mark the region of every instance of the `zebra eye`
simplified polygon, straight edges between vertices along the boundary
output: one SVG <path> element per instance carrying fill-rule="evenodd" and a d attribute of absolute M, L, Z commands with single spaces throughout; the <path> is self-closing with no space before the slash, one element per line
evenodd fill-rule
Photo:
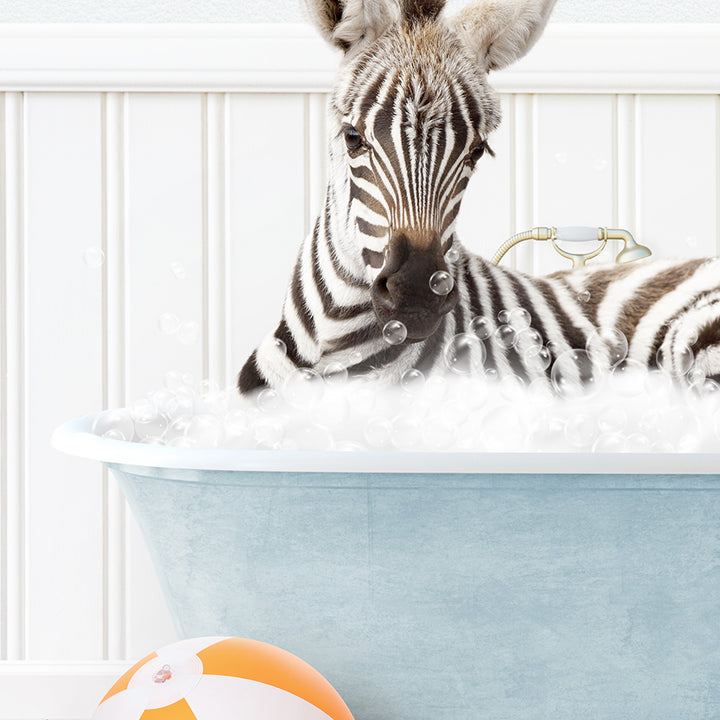
<path fill-rule="evenodd" d="M 487 144 L 486 141 L 482 140 L 473 148 L 469 151 L 466 161 L 471 167 L 474 167 L 476 163 L 480 160 L 486 151 L 492 156 L 494 156 L 494 154 Z"/>
<path fill-rule="evenodd" d="M 348 151 L 353 152 L 360 150 L 363 146 L 363 139 L 360 133 L 352 125 L 344 124 L 342 129 L 344 134 L 345 141 Z"/>

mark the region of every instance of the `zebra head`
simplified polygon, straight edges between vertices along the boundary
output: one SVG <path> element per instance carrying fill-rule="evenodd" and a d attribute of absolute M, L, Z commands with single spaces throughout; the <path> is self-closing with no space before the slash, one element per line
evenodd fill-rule
<path fill-rule="evenodd" d="M 330 102 L 330 184 L 335 202 L 348 212 L 334 238 L 339 254 L 353 258 L 369 283 L 374 311 L 381 326 L 393 318 L 406 325 L 408 342 L 424 340 L 438 328 L 443 316 L 457 304 L 457 289 L 441 295 L 431 291 L 429 278 L 439 271 L 451 272 L 446 255 L 454 243 L 454 226 L 465 187 L 480 157 L 490 150 L 486 139 L 500 121 L 499 103 L 487 82 L 487 72 L 506 66 L 529 50 L 543 29 L 556 0 L 476 0 L 449 21 L 440 16 L 446 0 L 305 0 L 312 19 L 326 39 L 343 50 L 344 56 Z"/>

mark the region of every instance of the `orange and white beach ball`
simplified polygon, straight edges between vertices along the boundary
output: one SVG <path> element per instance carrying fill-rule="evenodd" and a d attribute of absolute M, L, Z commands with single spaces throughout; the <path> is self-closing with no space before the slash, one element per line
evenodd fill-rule
<path fill-rule="evenodd" d="M 129 670 L 117 681 L 97 708 L 92 720 L 280 720 L 353 720 L 351 713 L 339 695 L 325 678 L 308 664 L 289 652 L 268 644 L 248 639 L 218 637 L 189 639 L 172 644 L 146 657 Z"/>

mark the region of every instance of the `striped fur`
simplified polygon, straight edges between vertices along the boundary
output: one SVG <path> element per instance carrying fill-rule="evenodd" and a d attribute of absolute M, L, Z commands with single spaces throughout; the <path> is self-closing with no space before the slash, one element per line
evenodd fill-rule
<path fill-rule="evenodd" d="M 237 382 L 241 393 L 281 384 L 301 367 L 325 372 L 341 366 L 350 371 L 396 381 L 411 367 L 426 374 L 446 369 L 444 349 L 456 334 L 468 332 L 473 317 L 484 316 L 493 332 L 499 327 L 498 312 L 522 307 L 530 313 L 533 327 L 556 356 L 570 349 L 583 348 L 594 333 L 619 330 L 629 339 L 629 358 L 654 368 L 659 351 L 665 370 L 681 375 L 684 352 L 691 347 L 700 373 L 720 380 L 720 260 L 660 260 L 620 266 L 594 266 L 538 278 L 491 264 L 461 247 L 454 228 L 464 189 L 500 117 L 497 101 L 485 78 L 489 54 L 501 52 L 503 65 L 525 53 L 541 31 L 554 0 L 477 1 L 463 11 L 458 26 L 439 17 L 442 2 L 381 0 L 340 3 L 314 0 L 311 11 L 325 36 L 336 42 L 340 31 L 346 56 L 330 101 L 330 175 L 324 208 L 300 249 L 278 327 L 264 339 L 243 367 Z M 486 367 L 501 376 L 513 374 L 528 382 L 549 377 L 550 370 L 532 359 L 533 334 L 522 333 L 516 345 L 506 349 L 494 334 L 486 340 Z M 382 301 L 397 286 L 392 312 L 419 328 L 410 341 L 391 346 L 381 337 L 387 310 Z M 440 303 L 428 289 L 428 277 L 436 266 L 454 277 L 453 302 Z M 467 40 L 482 18 L 484 47 Z M 577 367 L 577 382 L 586 380 L 587 369 Z M 415 266 L 430 270 L 410 274 Z"/>

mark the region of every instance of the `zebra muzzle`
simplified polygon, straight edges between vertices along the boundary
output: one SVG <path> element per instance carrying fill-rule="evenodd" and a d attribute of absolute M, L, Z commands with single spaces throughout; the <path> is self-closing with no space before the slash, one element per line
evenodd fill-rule
<path fill-rule="evenodd" d="M 434 237 L 428 242 L 420 243 L 412 241 L 409 232 L 396 232 L 391 239 L 388 248 L 387 258 L 381 271 L 370 289 L 375 313 L 381 327 L 391 320 L 397 320 L 403 323 L 407 329 L 407 342 L 416 342 L 426 339 L 438 329 L 444 316 L 457 305 L 457 290 L 453 286 L 448 292 L 440 294 L 432 289 L 430 279 L 440 271 L 447 273 L 448 268 L 441 251 L 439 237 Z"/>

